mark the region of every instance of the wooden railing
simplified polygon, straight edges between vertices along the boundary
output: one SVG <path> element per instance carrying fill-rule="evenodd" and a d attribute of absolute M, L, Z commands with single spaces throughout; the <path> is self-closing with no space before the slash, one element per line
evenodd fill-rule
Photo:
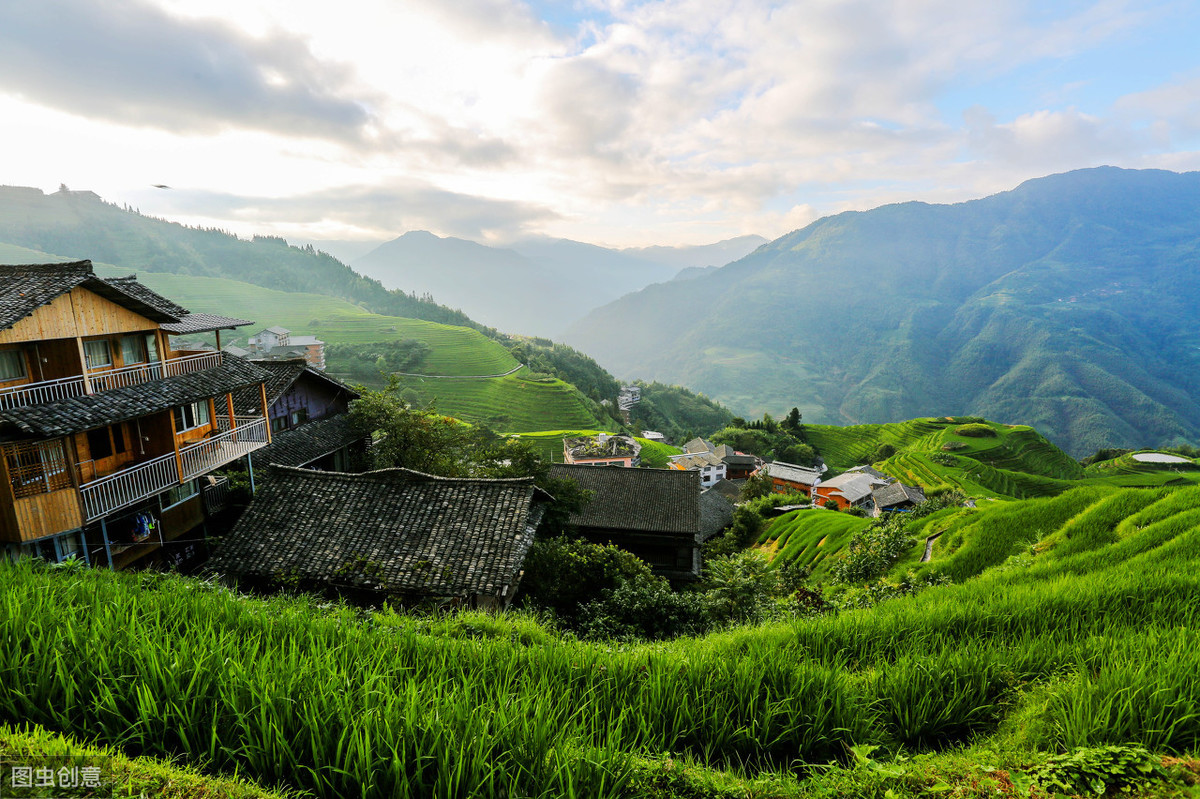
<path fill-rule="evenodd" d="M 268 443 L 266 418 L 258 417 L 235 417 L 238 426 L 229 429 L 229 418 L 217 417 L 218 427 L 223 428 L 223 432 L 180 450 L 182 469 L 181 480 L 185 481 L 212 470 L 263 447 Z"/>
<path fill-rule="evenodd" d="M 101 393 L 105 391 L 213 368 L 221 363 L 222 356 L 220 352 L 202 352 L 165 360 L 132 365 L 116 369 L 94 371 L 88 370 L 93 393 Z M 25 384 L 0 390 L 0 410 L 54 402 L 87 394 L 83 375 L 59 379 Z"/>
<path fill-rule="evenodd" d="M 166 490 L 226 464 L 267 445 L 267 421 L 262 417 L 235 417 L 236 426 L 202 441 L 180 449 L 178 464 L 174 452 L 80 485 L 80 492 L 86 522 L 92 521 L 114 511 Z M 225 428 L 229 428 L 229 419 L 222 419 Z"/>

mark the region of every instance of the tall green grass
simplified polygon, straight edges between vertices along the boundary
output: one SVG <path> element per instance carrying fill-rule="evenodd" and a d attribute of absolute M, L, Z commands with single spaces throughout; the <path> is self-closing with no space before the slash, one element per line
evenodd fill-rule
<path fill-rule="evenodd" d="M 996 539 L 983 556 L 963 557 L 961 582 L 856 611 L 655 644 L 614 646 L 562 638 L 529 620 L 466 615 L 424 619 L 389 613 L 371 614 L 294 599 L 247 599 L 198 581 L 178 577 L 10 565 L 0 565 L 0 721 L 35 723 L 121 747 L 129 754 L 167 755 L 326 796 L 635 796 L 643 793 L 636 761 L 677 754 L 747 774 L 845 758 L 850 745 L 865 743 L 919 750 L 939 748 L 988 735 L 1018 710 L 1034 746 L 1061 750 L 1083 743 L 1121 741 L 1179 753 L 1200 748 L 1200 568 L 1200 489 L 1155 492 L 1135 503 L 1110 490 L 1087 489 L 1052 499 L 1000 505 L 1026 512 L 944 513 L 923 521 L 924 526 L 986 523 Z M 1059 544 L 1002 558 L 1011 543 L 1027 541 L 1029 524 L 1050 524 Z M 1025 525 L 1002 536 L 1004 524 Z"/>

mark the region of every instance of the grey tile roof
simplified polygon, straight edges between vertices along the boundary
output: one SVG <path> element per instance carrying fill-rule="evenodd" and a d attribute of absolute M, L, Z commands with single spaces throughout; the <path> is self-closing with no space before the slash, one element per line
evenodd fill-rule
<path fill-rule="evenodd" d="M 715 486 L 702 492 L 700 496 L 701 528 L 701 540 L 706 540 L 716 535 L 733 523 L 733 503 L 720 492 L 715 490 Z"/>
<path fill-rule="evenodd" d="M 890 482 L 895 479 L 876 469 L 869 465 L 860 465 L 846 470 L 846 474 L 853 473 L 860 473 L 868 475 L 884 482 Z"/>
<path fill-rule="evenodd" d="M 884 484 L 882 480 L 861 472 L 846 472 L 820 484 L 821 490 L 830 489 L 840 494 L 850 502 L 854 503 L 872 494 L 874 489 Z"/>
<path fill-rule="evenodd" d="M 926 501 L 923 489 L 905 485 L 899 482 L 894 482 L 889 485 L 877 488 L 872 493 L 873 499 L 877 507 L 884 509 L 908 502 L 915 504 L 920 504 Z"/>
<path fill-rule="evenodd" d="M 742 487 L 745 483 L 745 480 L 731 480 L 723 478 L 712 485 L 705 493 L 712 491 L 719 493 L 732 502 L 737 502 L 740 498 Z"/>
<path fill-rule="evenodd" d="M 579 512 L 571 515 L 570 523 L 580 527 L 586 527 L 685 534 L 694 534 L 700 531 L 700 497 L 701 477 L 698 472 L 663 469 L 650 469 L 556 464 L 551 467 L 551 477 L 574 479 L 584 489 L 594 492 L 593 499 Z"/>
<path fill-rule="evenodd" d="M 702 469 L 705 467 L 714 467 L 723 464 L 722 460 L 714 454 L 706 451 L 702 451 L 694 454 L 686 454 L 671 456 L 669 460 L 685 469 L 694 470 Z"/>
<path fill-rule="evenodd" d="M 137 298 L 145 304 L 156 308 L 165 314 L 181 319 L 189 314 L 189 311 L 171 300 L 155 292 L 137 281 L 136 273 L 128 276 L 104 279 L 105 282 Z"/>
<path fill-rule="evenodd" d="M 715 450 L 715 446 L 711 441 L 698 437 L 685 443 L 682 448 L 686 453 L 693 454 L 704 452 L 711 452 Z"/>
<path fill-rule="evenodd" d="M 819 482 L 820 472 L 813 468 L 778 461 L 766 464 L 762 468 L 770 477 L 800 484 L 812 486 Z"/>
<path fill-rule="evenodd" d="M 159 412 L 173 407 L 224 394 L 246 386 L 263 382 L 270 376 L 257 366 L 245 360 L 226 355 L 220 365 L 204 370 L 85 396 L 32 406 L 0 410 L 0 440 L 31 437 L 52 438 L 83 431 Z"/>
<path fill-rule="evenodd" d="M 530 547 L 541 508 L 533 509 L 537 491 L 531 479 L 461 479 L 436 477 L 402 469 L 350 474 L 272 467 L 244 515 L 223 539 L 211 563 L 212 570 L 229 575 L 274 578 L 285 576 L 331 584 L 421 596 L 497 595 L 514 580 Z"/>
<path fill-rule="evenodd" d="M 253 324 L 253 321 L 204 313 L 189 313 L 184 315 L 178 323 L 165 323 L 161 324 L 162 329 L 173 335 L 189 334 L 234 328 Z"/>
<path fill-rule="evenodd" d="M 278 361 L 255 358 L 250 361 L 270 375 L 265 382 L 268 409 L 298 380 L 307 373 L 306 379 L 318 380 L 327 384 L 332 388 L 345 392 L 350 399 L 356 399 L 360 396 L 358 392 L 343 382 L 313 367 L 302 358 Z M 259 412 L 261 399 L 255 387 L 234 393 L 235 408 L 240 413 Z"/>
<path fill-rule="evenodd" d="M 52 264 L 0 265 L 0 330 L 6 329 L 57 297 L 81 286 L 156 322 L 179 322 L 179 315 L 146 295 L 154 293 L 127 278 L 103 280 L 95 276 L 90 260 Z M 168 303 L 175 309 L 183 310 L 155 294 L 158 299 Z"/>
<path fill-rule="evenodd" d="M 353 431 L 345 413 L 309 422 L 292 429 L 273 434 L 271 444 L 255 453 L 254 458 L 257 463 L 299 467 L 304 466 L 346 446 L 365 441 L 369 438 Z"/>

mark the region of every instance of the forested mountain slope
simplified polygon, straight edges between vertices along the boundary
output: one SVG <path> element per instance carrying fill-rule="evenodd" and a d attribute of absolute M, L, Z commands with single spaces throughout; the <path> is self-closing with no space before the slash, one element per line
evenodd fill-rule
<path fill-rule="evenodd" d="M 565 338 L 617 373 L 691 385 L 748 416 L 800 407 L 806 421 L 838 424 L 889 421 L 923 415 L 973 415 L 1034 426 L 1076 457 L 1104 446 L 1155 446 L 1200 439 L 1200 330 L 1194 321 L 1200 304 L 1200 173 L 1124 170 L 1105 167 L 1034 179 L 1011 191 L 958 205 L 900 204 L 825 218 L 756 250 L 739 261 L 688 280 L 654 285 L 597 310 L 573 327 Z"/>

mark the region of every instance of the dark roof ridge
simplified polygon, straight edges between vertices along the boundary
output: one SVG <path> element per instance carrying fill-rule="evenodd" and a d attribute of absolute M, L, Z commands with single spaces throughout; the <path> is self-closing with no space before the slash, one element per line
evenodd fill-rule
<path fill-rule="evenodd" d="M 369 481 L 384 482 L 434 482 L 468 484 L 532 485 L 535 480 L 532 476 L 505 478 L 457 477 L 440 476 L 400 467 L 386 468 L 360 473 L 309 470 L 299 467 L 270 464 L 268 469 L 286 475 L 320 479 L 351 479 L 365 482 Z"/>

